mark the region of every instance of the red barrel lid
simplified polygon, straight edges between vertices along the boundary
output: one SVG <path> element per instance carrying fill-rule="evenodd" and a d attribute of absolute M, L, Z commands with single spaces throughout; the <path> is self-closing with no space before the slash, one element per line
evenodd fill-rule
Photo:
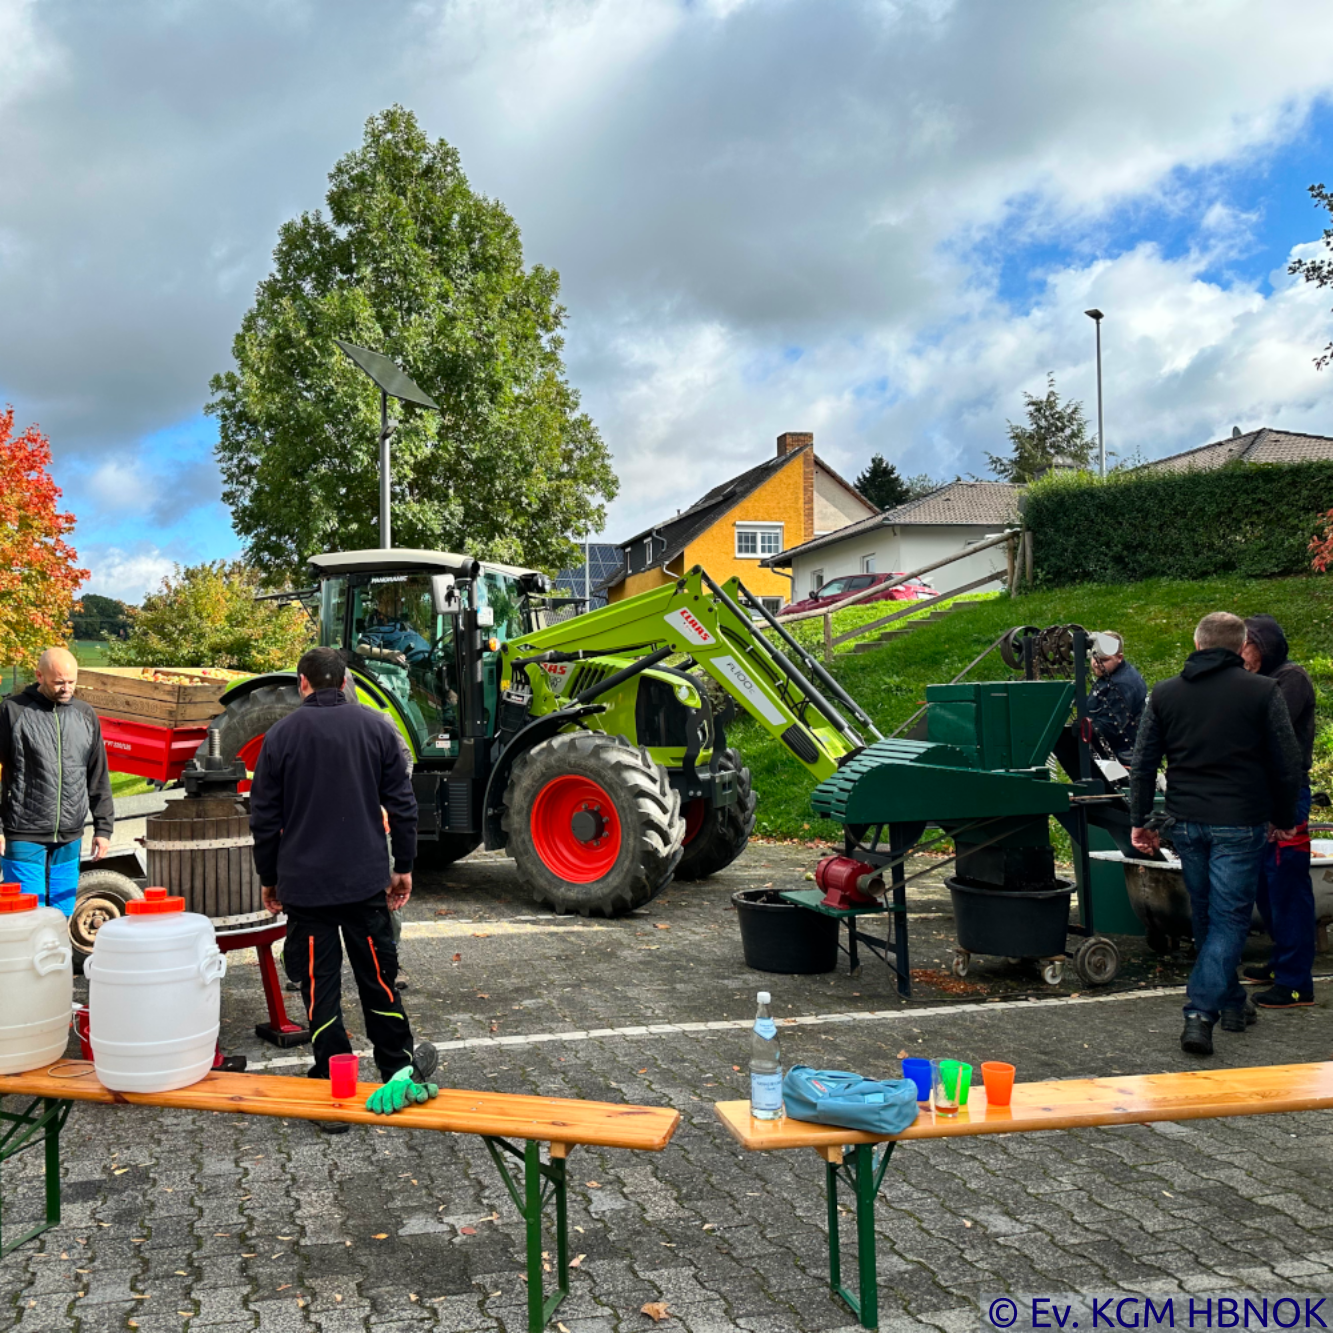
<path fill-rule="evenodd" d="M 176 896 L 169 896 L 165 887 L 149 887 L 144 890 L 144 898 L 140 900 L 132 900 L 126 903 L 126 913 L 130 915 L 146 915 L 185 912 L 185 898 Z"/>
<path fill-rule="evenodd" d="M 20 883 L 2 883 L 0 887 L 0 914 L 24 912 L 36 910 L 39 904 L 38 895 L 22 893 Z"/>

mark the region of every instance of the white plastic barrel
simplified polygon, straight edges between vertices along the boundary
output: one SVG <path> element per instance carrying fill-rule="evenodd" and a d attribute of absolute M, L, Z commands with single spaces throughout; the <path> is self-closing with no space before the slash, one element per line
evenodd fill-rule
<path fill-rule="evenodd" d="M 0 884 L 0 1074 L 20 1073 L 40 1068 L 60 1058 L 66 1049 L 72 1004 L 71 950 L 66 919 L 58 909 L 38 906 L 38 895 L 22 893 L 19 884 Z"/>
<path fill-rule="evenodd" d="M 184 898 L 168 896 L 165 888 L 149 887 L 142 900 L 128 902 L 125 917 L 107 920 L 95 934 L 93 951 L 84 968 L 89 984 L 90 1040 L 97 1077 L 106 1089 L 129 1092 L 165 1092 L 202 1080 L 212 1066 L 220 1022 L 220 984 L 227 962 L 217 948 L 214 927 L 208 917 L 184 911 Z"/>

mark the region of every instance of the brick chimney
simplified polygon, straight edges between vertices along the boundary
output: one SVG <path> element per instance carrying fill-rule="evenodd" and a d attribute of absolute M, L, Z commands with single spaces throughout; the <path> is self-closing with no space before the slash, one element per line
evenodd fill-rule
<path fill-rule="evenodd" d="M 805 446 L 813 444 L 814 437 L 812 432 L 797 432 L 789 431 L 781 434 L 777 437 L 777 456 L 782 457 Z"/>

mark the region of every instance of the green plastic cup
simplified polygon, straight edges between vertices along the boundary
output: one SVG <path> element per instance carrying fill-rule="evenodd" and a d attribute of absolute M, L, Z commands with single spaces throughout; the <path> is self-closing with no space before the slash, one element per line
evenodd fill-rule
<path fill-rule="evenodd" d="M 972 1072 L 971 1064 L 949 1059 L 937 1061 L 935 1109 L 944 1114 L 954 1114 L 968 1102 Z"/>

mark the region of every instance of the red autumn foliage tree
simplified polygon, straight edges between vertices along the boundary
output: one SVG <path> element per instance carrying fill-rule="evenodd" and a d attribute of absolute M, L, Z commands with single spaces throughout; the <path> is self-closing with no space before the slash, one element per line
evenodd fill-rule
<path fill-rule="evenodd" d="M 1312 554 L 1312 566 L 1316 572 L 1327 572 L 1333 561 L 1333 509 L 1321 516 L 1323 532 L 1311 540 L 1309 548 Z"/>
<path fill-rule="evenodd" d="M 76 588 L 88 577 L 88 571 L 77 567 L 77 552 L 62 538 L 75 526 L 73 514 L 56 509 L 61 492 L 47 472 L 52 457 L 48 440 L 34 424 L 15 436 L 13 406 L 0 412 L 0 664 L 33 666 L 42 649 L 66 641 Z"/>

